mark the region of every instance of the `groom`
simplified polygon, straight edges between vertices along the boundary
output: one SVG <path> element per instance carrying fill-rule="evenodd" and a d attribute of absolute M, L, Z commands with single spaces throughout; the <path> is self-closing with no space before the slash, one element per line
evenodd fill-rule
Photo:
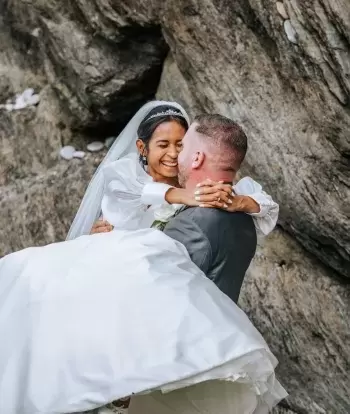
<path fill-rule="evenodd" d="M 237 302 L 246 271 L 255 253 L 256 245 L 256 231 L 251 216 L 238 212 L 232 213 L 213 208 L 189 207 L 181 210 L 166 226 L 164 232 L 170 237 L 182 243 L 186 248 L 192 260 L 218 287 L 222 291 L 235 302 Z M 232 183 L 241 164 L 245 157 L 247 149 L 247 138 L 243 130 L 238 124 L 226 117 L 215 114 L 199 115 L 190 127 L 182 141 L 183 148 L 178 158 L 179 182 L 182 187 L 194 192 L 198 184 L 208 178 L 217 182 L 221 181 Z M 96 232 L 109 230 L 107 226 L 94 230 Z"/>
<path fill-rule="evenodd" d="M 168 236 L 181 242 L 186 248 L 193 262 L 227 295 L 234 301 L 237 302 L 245 273 L 255 253 L 256 245 L 256 231 L 251 216 L 241 213 L 230 213 L 219 209 L 195 207 L 183 209 L 166 227 L 164 231 Z M 187 189 L 195 191 L 197 184 L 203 181 L 208 177 L 214 181 L 233 182 L 247 151 L 247 137 L 239 125 L 233 121 L 221 115 L 211 114 L 198 116 L 190 127 L 182 142 L 183 148 L 178 157 L 179 179 L 179 184 Z"/>

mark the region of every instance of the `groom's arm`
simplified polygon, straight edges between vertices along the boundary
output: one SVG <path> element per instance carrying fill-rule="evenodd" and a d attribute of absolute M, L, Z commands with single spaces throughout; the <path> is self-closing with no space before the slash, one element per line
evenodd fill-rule
<path fill-rule="evenodd" d="M 208 239 L 192 217 L 195 213 L 195 209 L 188 209 L 175 216 L 167 225 L 164 230 L 164 233 L 183 244 L 186 248 L 193 262 L 207 275 L 209 274 L 212 264 L 212 251 L 210 243 Z"/>

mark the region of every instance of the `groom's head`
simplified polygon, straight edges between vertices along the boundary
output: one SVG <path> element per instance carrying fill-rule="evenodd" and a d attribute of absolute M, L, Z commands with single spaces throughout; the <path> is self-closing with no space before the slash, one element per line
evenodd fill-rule
<path fill-rule="evenodd" d="M 216 114 L 210 114 L 197 116 L 184 137 L 182 142 L 183 148 L 178 158 L 179 178 L 179 182 L 181 186 L 194 186 L 201 181 L 209 178 L 215 181 L 219 181 L 232 182 L 245 156 L 247 149 L 247 138 L 244 132 L 240 126 L 229 118 Z"/>

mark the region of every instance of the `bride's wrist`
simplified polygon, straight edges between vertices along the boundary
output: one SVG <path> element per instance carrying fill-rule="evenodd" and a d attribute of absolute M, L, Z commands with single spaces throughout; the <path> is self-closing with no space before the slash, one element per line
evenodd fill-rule
<path fill-rule="evenodd" d="M 184 190 L 179 188 L 173 187 L 166 192 L 165 196 L 165 200 L 170 204 L 183 204 L 184 196 Z"/>
<path fill-rule="evenodd" d="M 240 195 L 236 195 L 235 197 L 239 199 L 238 206 L 236 210 L 237 211 L 239 211 L 251 214 L 260 212 L 260 206 L 255 200 L 248 196 Z"/>

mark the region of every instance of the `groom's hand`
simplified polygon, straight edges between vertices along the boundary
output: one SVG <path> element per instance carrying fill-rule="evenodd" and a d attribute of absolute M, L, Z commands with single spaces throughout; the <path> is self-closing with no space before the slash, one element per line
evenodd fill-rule
<path fill-rule="evenodd" d="M 91 230 L 90 235 L 99 233 L 103 233 L 112 231 L 114 227 L 111 225 L 106 221 L 102 220 L 98 220 L 93 226 Z"/>

